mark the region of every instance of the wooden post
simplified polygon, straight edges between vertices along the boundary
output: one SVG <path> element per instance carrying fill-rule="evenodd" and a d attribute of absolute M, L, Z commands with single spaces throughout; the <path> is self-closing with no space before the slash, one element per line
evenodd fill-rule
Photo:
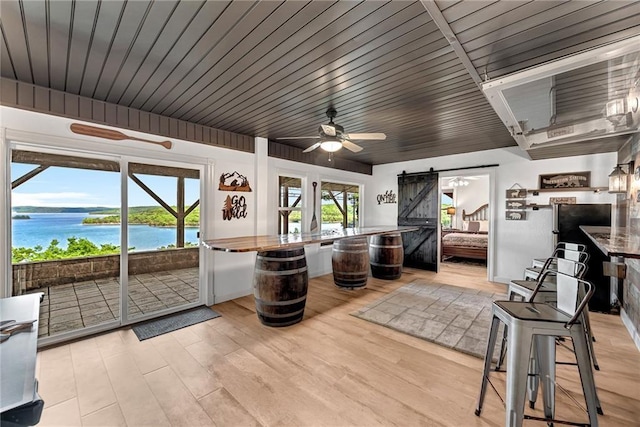
<path fill-rule="evenodd" d="M 176 240 L 176 247 L 183 248 L 185 243 L 185 181 L 184 177 L 178 177 L 177 182 L 177 203 Z"/>

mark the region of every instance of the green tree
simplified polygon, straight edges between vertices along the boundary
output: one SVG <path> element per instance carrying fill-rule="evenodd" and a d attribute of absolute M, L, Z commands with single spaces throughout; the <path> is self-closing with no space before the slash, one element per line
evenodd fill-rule
<path fill-rule="evenodd" d="M 67 248 L 64 249 L 59 246 L 59 241 L 55 239 L 51 241 L 47 248 L 43 250 L 42 246 L 37 246 L 33 248 L 17 247 L 12 249 L 12 263 L 31 262 L 53 260 L 92 256 L 119 254 L 121 247 L 110 244 L 103 244 L 99 246 L 85 238 L 78 238 L 74 236 L 67 239 Z"/>
<path fill-rule="evenodd" d="M 177 224 L 177 219 L 162 207 L 130 207 L 128 219 L 129 224 L 136 224 L 166 227 L 175 227 Z M 94 213 L 105 216 L 95 217 L 88 217 L 83 219 L 83 224 L 89 225 L 110 224 L 120 224 L 120 213 L 119 209 L 111 209 Z M 185 225 L 191 227 L 195 227 L 199 226 L 199 217 L 200 219 L 199 207 L 196 207 L 185 219 Z"/>

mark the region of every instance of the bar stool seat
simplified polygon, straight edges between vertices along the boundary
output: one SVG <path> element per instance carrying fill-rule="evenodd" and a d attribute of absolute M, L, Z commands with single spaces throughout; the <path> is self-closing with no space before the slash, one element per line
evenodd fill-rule
<path fill-rule="evenodd" d="M 483 375 L 478 403 L 475 413 L 480 415 L 487 388 L 500 321 L 504 324 L 507 331 L 507 356 L 506 403 L 505 426 L 521 426 L 524 418 L 524 404 L 531 352 L 534 352 L 540 370 L 543 395 L 545 421 L 554 423 L 555 405 L 555 375 L 556 369 L 555 356 L 556 350 L 555 337 L 571 337 L 573 344 L 587 408 L 590 426 L 598 426 L 597 414 L 601 412 L 598 407 L 596 391 L 584 326 L 580 315 L 593 293 L 593 286 L 588 282 L 558 272 L 558 286 L 563 288 L 559 294 L 559 308 L 546 303 L 515 301 L 495 301 L 492 306 L 492 320 L 484 363 Z M 580 285 L 585 285 L 586 293 L 579 303 L 579 290 Z M 536 299 L 536 291 L 531 298 Z"/>

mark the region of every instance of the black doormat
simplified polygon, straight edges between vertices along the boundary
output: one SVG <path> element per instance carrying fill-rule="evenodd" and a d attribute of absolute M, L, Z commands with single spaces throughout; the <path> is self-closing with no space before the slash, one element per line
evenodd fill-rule
<path fill-rule="evenodd" d="M 165 333 L 170 332 L 208 320 L 219 317 L 221 315 L 205 305 L 194 309 L 170 315 L 149 321 L 134 325 L 132 329 L 141 342 L 142 341 Z"/>

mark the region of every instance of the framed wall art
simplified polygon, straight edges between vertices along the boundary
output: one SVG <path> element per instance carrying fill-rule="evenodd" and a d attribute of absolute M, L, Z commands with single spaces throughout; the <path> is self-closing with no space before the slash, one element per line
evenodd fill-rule
<path fill-rule="evenodd" d="M 548 174 L 543 174 L 539 175 L 539 189 L 555 189 L 578 188 L 588 188 L 591 186 L 590 177 L 591 171 L 583 171 L 581 172 L 560 173 Z"/>
<path fill-rule="evenodd" d="M 521 188 L 512 188 L 506 190 L 506 198 L 509 199 L 519 199 L 526 198 L 527 196 L 527 189 Z"/>
<path fill-rule="evenodd" d="M 516 220 L 514 221 L 526 220 L 526 212 L 524 211 L 506 211 L 505 214 L 505 219 L 508 220 Z"/>
<path fill-rule="evenodd" d="M 527 203 L 525 199 L 512 199 L 506 201 L 506 210 L 515 210 L 526 209 L 527 205 Z"/>

